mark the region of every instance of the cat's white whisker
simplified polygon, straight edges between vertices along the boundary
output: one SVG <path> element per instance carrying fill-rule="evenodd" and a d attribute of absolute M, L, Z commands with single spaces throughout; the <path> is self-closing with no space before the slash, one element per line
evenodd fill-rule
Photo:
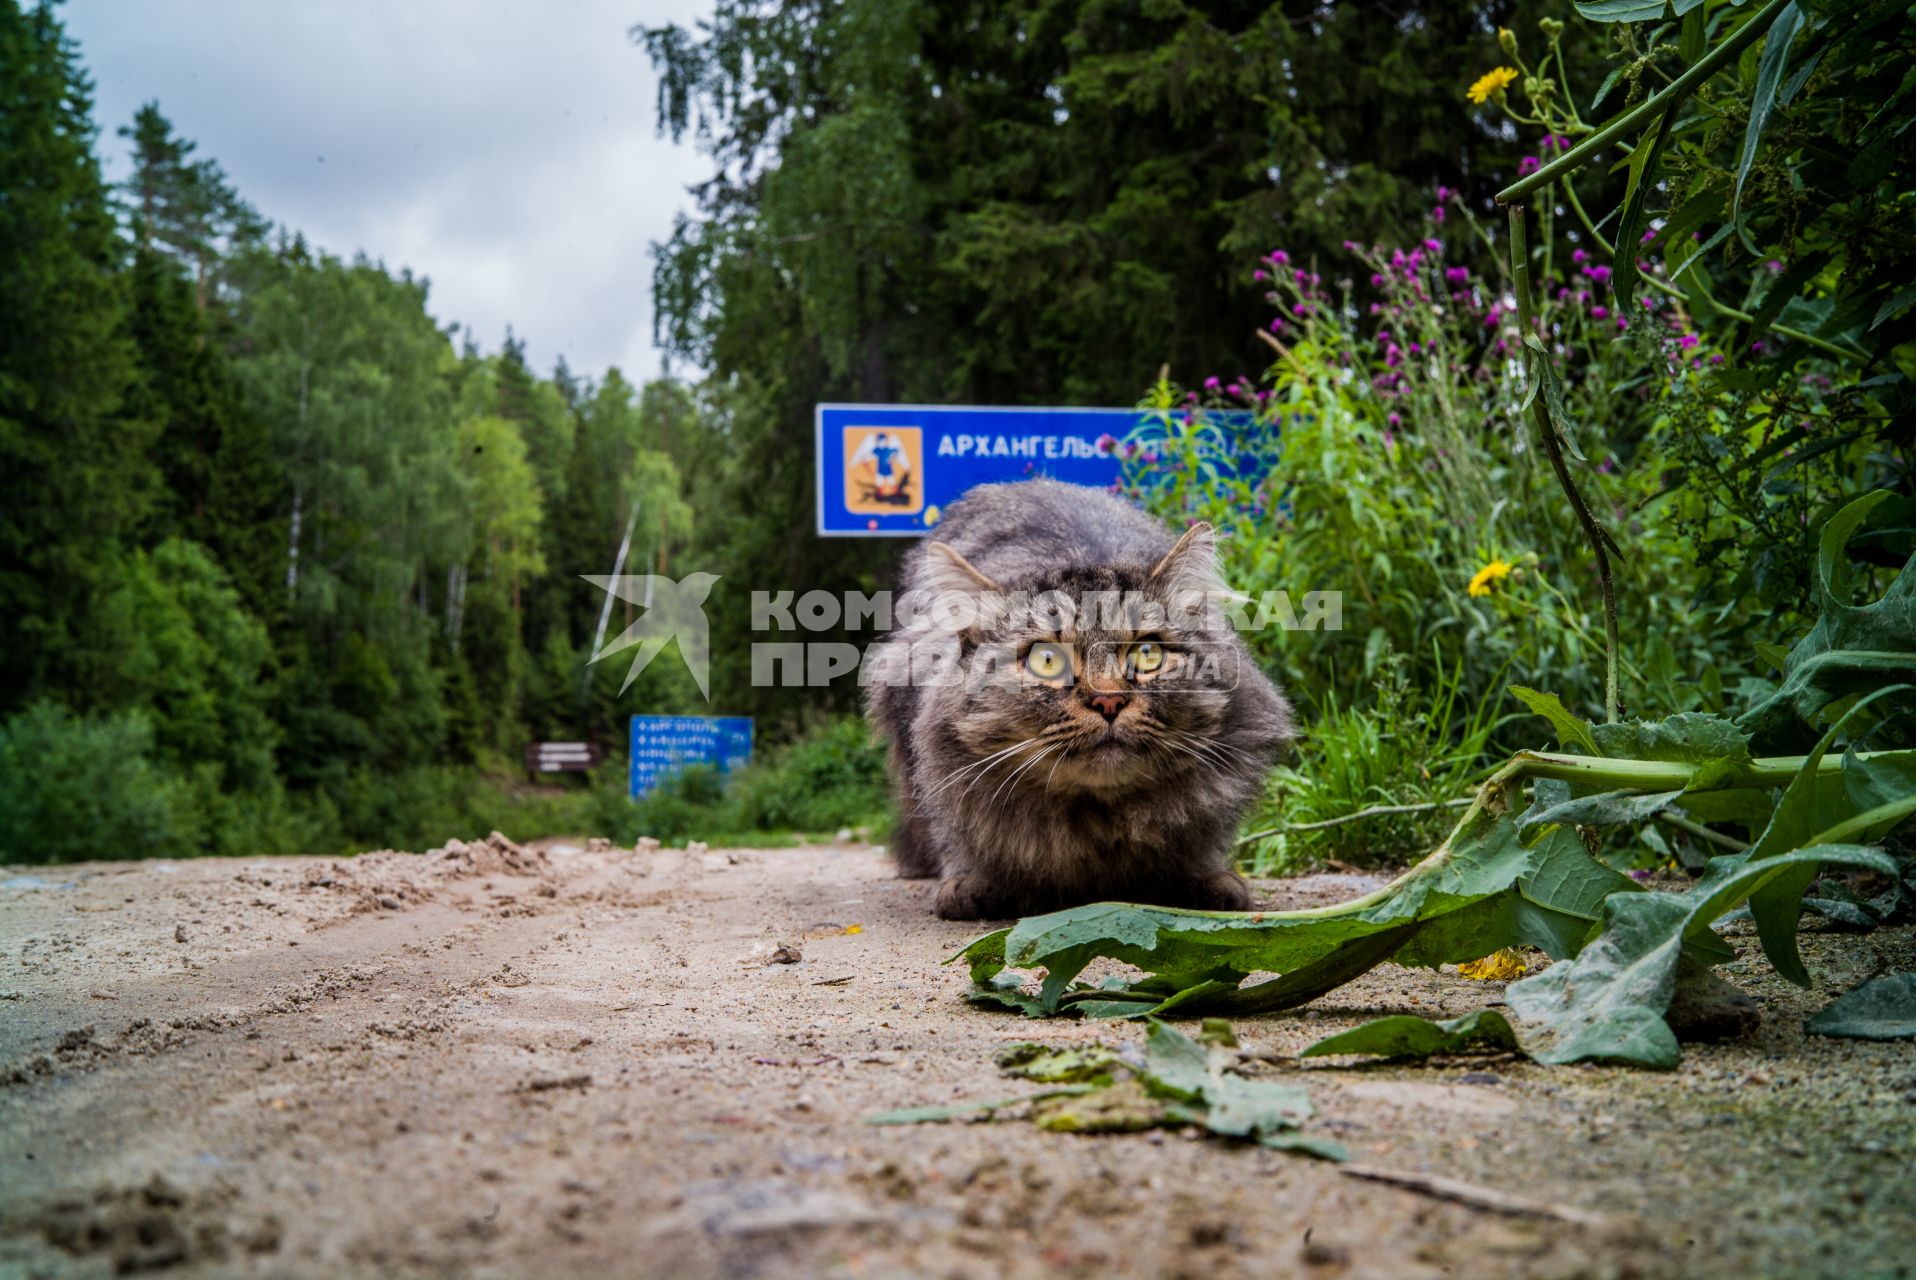
<path fill-rule="evenodd" d="M 1029 759 L 1014 769 L 1000 785 L 989 803 L 996 804 L 1000 795 L 1015 782 L 1018 777 L 1041 761 L 1048 755 L 1057 751 L 1060 744 L 1052 744 L 1042 748 Z"/>
<path fill-rule="evenodd" d="M 1228 764 L 1233 756 L 1241 760 L 1247 759 L 1246 754 L 1229 744 L 1177 730 L 1166 730 L 1166 736 L 1211 759 L 1221 767 Z"/>
<path fill-rule="evenodd" d="M 1017 756 L 1000 753 L 999 757 L 993 760 L 989 766 L 980 772 L 968 782 L 961 794 L 962 797 L 967 797 L 1001 764 L 1014 764 L 1021 765 L 1026 762 L 1016 760 Z M 1020 748 L 1031 746 L 1039 740 L 1031 739 L 1019 744 Z M 1040 748 L 1041 753 L 1046 748 Z"/>
<path fill-rule="evenodd" d="M 933 797 L 941 793 L 966 774 L 983 766 L 987 766 L 1012 753 L 1037 741 L 1037 736 L 1015 742 L 1009 746 L 960 768 L 947 775 L 927 794 L 926 798 Z"/>

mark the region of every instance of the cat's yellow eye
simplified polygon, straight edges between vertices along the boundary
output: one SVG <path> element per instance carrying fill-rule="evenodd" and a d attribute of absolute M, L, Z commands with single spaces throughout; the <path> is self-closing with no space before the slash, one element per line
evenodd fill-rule
<path fill-rule="evenodd" d="M 1140 673 L 1151 673 L 1161 669 L 1165 659 L 1165 652 L 1163 646 L 1155 642 L 1146 641 L 1133 646 L 1130 652 L 1130 663 L 1134 670 Z"/>
<path fill-rule="evenodd" d="M 1042 680 L 1057 680 L 1066 676 L 1070 669 L 1069 659 L 1062 647 L 1051 643 L 1037 643 L 1030 648 L 1025 661 L 1026 668 L 1032 675 Z"/>

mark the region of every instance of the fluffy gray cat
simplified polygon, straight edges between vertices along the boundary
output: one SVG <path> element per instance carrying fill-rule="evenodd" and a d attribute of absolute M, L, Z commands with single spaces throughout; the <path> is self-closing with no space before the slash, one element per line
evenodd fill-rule
<path fill-rule="evenodd" d="M 871 662 L 869 714 L 889 743 L 899 814 L 892 844 L 901 877 L 940 877 L 935 911 L 947 919 L 1000 918 L 1106 899 L 1213 909 L 1244 909 L 1250 894 L 1231 864 L 1237 826 L 1291 732 L 1290 709 L 1215 606 L 1221 595 L 1212 530 L 1200 523 L 1176 540 L 1158 523 L 1113 495 L 1047 480 L 978 486 L 946 511 L 936 536 L 905 555 L 896 629 Z"/>

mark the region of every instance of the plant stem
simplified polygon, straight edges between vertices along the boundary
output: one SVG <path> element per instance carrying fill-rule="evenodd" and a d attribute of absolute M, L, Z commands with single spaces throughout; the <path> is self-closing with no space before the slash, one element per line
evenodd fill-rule
<path fill-rule="evenodd" d="M 1688 789 L 1699 767 L 1682 761 L 1643 761 L 1573 755 L 1561 752 L 1518 752 L 1492 781 L 1521 777 L 1541 777 L 1649 791 Z M 1799 773 L 1807 756 L 1755 758 L 1724 783 L 1698 790 L 1760 789 L 1786 784 Z M 1819 762 L 1818 775 L 1841 773 L 1843 758 L 1826 756 Z M 1858 759 L 1867 760 L 1880 752 L 1859 753 Z"/>
<path fill-rule="evenodd" d="M 1517 300 L 1519 327 L 1528 357 L 1538 363 L 1529 370 L 1533 380 L 1530 384 L 1531 409 L 1543 449 L 1579 521 L 1595 559 L 1604 610 L 1606 650 L 1605 701 L 1606 719 L 1613 724 L 1620 718 L 1618 679 L 1619 633 L 1614 581 L 1608 555 L 1609 538 L 1590 510 L 1569 471 L 1540 385 L 1546 373 L 1540 362 L 1550 359 L 1547 351 L 1530 350 L 1528 340 L 1537 337 L 1529 275 L 1525 206 L 1511 205 L 1509 213 L 1513 285 Z"/>
<path fill-rule="evenodd" d="M 1916 811 L 1916 796 L 1909 796 L 1876 807 L 1852 817 L 1818 834 L 1807 843 L 1814 845 L 1845 843 L 1873 828 L 1887 829 Z"/>
<path fill-rule="evenodd" d="M 1750 847 L 1748 843 L 1718 832 L 1666 809 L 1659 811 L 1654 815 L 1658 820 L 1698 838 L 1708 841 L 1733 852 L 1742 852 Z"/>
<path fill-rule="evenodd" d="M 1496 194 L 1497 202 L 1509 204 L 1567 174 L 1582 168 L 1598 151 L 1638 129 L 1740 55 L 1742 50 L 1767 31 L 1791 0 L 1773 0 L 1677 78 L 1672 83 L 1602 127 L 1567 152 Z"/>
<path fill-rule="evenodd" d="M 1472 796 L 1457 799 L 1423 803 L 1372 806 L 1331 819 L 1297 824 L 1283 824 L 1243 836 L 1236 842 L 1240 847 L 1271 836 L 1295 832 L 1322 830 L 1373 817 L 1390 815 L 1428 812 L 1444 808 L 1464 807 L 1474 802 Z"/>
<path fill-rule="evenodd" d="M 1557 752 L 1518 751 L 1483 783 L 1467 809 L 1439 847 L 1380 889 L 1342 903 L 1282 912 L 1241 912 L 1159 908 L 1169 914 L 1257 923 L 1306 921 L 1356 914 L 1387 900 L 1408 882 L 1439 869 L 1449 861 L 1454 841 L 1493 804 L 1507 805 L 1509 788 L 1527 778 L 1546 778 L 1573 781 L 1601 788 L 1654 792 L 1687 790 L 1704 765 L 1675 761 L 1645 761 L 1586 756 Z M 1766 789 L 1785 784 L 1800 774 L 1808 756 L 1755 758 L 1735 774 L 1698 791 Z M 1849 757 L 1826 754 L 1818 760 L 1817 776 L 1840 775 Z M 1888 752 L 1858 752 L 1855 758 L 1865 762 Z"/>

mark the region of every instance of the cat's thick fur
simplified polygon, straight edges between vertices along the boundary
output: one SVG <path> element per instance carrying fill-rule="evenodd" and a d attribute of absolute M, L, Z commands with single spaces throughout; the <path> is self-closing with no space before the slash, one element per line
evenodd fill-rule
<path fill-rule="evenodd" d="M 949 614 L 901 621 L 872 668 L 893 673 L 870 684 L 869 714 L 888 740 L 899 811 L 892 846 L 902 877 L 940 877 L 936 913 L 950 919 L 1004 918 L 1105 899 L 1220 909 L 1246 908 L 1249 890 L 1232 868 L 1234 832 L 1291 732 L 1290 708 L 1214 605 L 1222 593 L 1210 529 L 1199 524 L 1180 540 L 1141 512 L 1107 493 L 1046 480 L 979 486 L 947 510 L 934 535 L 903 559 L 901 600 L 971 598 L 983 602 L 975 618 Z M 1033 643 L 1067 649 L 1074 670 L 1058 682 L 1032 678 L 1025 664 Z M 905 680 L 901 673 L 939 643 L 956 656 L 959 678 Z M 1146 674 L 1134 658 L 1143 640 L 1161 644 L 1162 667 Z M 1095 604 L 1115 597 L 1131 604 L 1114 615 Z M 1005 606 L 1005 600 L 1045 602 L 1036 610 Z"/>

